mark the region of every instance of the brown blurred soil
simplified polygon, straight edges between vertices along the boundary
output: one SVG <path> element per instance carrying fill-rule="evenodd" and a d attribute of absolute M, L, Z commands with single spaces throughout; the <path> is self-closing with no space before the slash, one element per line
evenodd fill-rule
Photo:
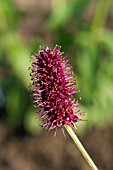
<path fill-rule="evenodd" d="M 66 139 L 64 138 L 62 134 L 59 129 L 56 137 L 54 139 L 53 134 L 53 132 L 48 132 L 44 131 L 36 136 L 26 135 L 18 136 L 17 134 L 15 135 L 8 130 L 5 126 L 0 126 L 0 170 L 90 170 L 90 168 L 86 162 L 83 157 L 75 146 L 73 142 L 67 133 L 66 134 Z M 113 170 L 113 139 L 112 130 L 113 130 L 110 126 L 109 128 L 103 129 L 92 128 L 83 135 L 79 135 L 79 137 L 85 147 L 90 155 L 98 166 L 99 170 Z"/>

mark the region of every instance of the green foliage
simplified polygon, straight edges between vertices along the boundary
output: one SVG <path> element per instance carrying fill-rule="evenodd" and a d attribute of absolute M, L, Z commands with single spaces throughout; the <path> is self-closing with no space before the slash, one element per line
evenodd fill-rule
<path fill-rule="evenodd" d="M 52 7 L 52 11 L 48 23 L 50 28 L 54 29 L 60 27 L 58 26 L 62 26 L 62 22 L 63 24 L 65 23 L 70 21 L 70 20 L 75 22 L 79 19 L 81 18 L 81 13 L 82 15 L 83 11 L 88 4 L 89 0 L 84 0 L 86 1 L 82 0 L 81 1 L 77 0 L 69 0 L 71 1 L 63 0 L 64 1 L 56 0 L 52 0 L 52 4 L 51 2 Z M 76 18 L 76 21 L 73 20 Z"/>

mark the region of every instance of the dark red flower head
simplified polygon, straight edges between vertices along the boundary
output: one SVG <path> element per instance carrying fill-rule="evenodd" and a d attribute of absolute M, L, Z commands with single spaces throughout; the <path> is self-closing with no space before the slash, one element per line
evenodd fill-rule
<path fill-rule="evenodd" d="M 77 86 L 76 82 L 73 76 L 72 77 L 73 72 L 71 71 L 71 67 L 67 62 L 69 61 L 64 57 L 62 57 L 62 53 L 63 54 L 60 50 L 60 46 L 56 45 L 54 49 L 46 47 L 42 48 L 41 46 L 38 52 L 39 53 L 33 53 L 32 56 L 32 66 L 30 67 L 31 71 L 30 75 L 32 81 L 31 88 L 34 104 L 37 109 L 39 109 L 39 117 L 43 122 L 42 127 L 46 128 L 48 130 L 54 129 L 56 133 L 57 128 L 59 128 L 64 125 L 68 125 L 72 127 L 75 127 L 75 123 L 81 120 L 77 117 L 82 114 L 81 113 L 78 106 L 78 99 L 73 97 L 73 95 L 79 92 L 75 90 Z"/>

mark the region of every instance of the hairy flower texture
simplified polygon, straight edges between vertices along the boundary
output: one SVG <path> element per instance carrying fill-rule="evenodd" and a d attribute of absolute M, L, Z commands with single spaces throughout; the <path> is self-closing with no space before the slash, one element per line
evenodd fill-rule
<path fill-rule="evenodd" d="M 30 67 L 31 71 L 30 75 L 32 80 L 31 89 L 33 98 L 33 102 L 36 108 L 39 109 L 38 117 L 44 122 L 41 126 L 48 130 L 54 129 L 55 131 L 55 136 L 56 134 L 56 130 L 62 126 L 64 125 L 68 125 L 72 127 L 75 127 L 75 123 L 79 121 L 80 121 L 79 116 L 82 114 L 79 109 L 78 104 L 78 99 L 73 97 L 73 95 L 77 93 L 79 91 L 75 90 L 77 86 L 74 76 L 72 76 L 73 72 L 71 71 L 71 67 L 66 58 L 67 57 L 62 57 L 62 53 L 63 54 L 60 50 L 61 47 L 56 45 L 54 49 L 46 47 L 42 48 L 41 46 L 38 52 L 39 53 L 33 53 L 31 59 L 32 57 L 32 66 Z"/>

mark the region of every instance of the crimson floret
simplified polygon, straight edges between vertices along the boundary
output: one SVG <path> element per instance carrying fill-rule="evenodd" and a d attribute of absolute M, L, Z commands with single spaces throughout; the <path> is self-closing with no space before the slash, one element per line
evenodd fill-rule
<path fill-rule="evenodd" d="M 78 99 L 73 97 L 73 95 L 77 93 L 79 91 L 76 90 L 77 84 L 73 75 L 70 64 L 68 64 L 68 59 L 67 61 L 66 57 L 62 57 L 62 53 L 63 54 L 60 50 L 60 46 L 56 45 L 54 49 L 53 50 L 51 46 L 49 49 L 46 45 L 46 47 L 40 47 L 38 53 L 33 53 L 31 59 L 32 57 L 32 66 L 30 67 L 31 71 L 30 75 L 32 80 L 31 89 L 33 98 L 33 102 L 36 108 L 39 109 L 38 115 L 39 117 L 43 122 L 41 126 L 48 130 L 54 129 L 56 135 L 56 130 L 62 126 L 64 125 L 68 125 L 72 127 L 75 127 L 75 123 L 79 121 L 80 120 L 78 116 L 81 115 L 78 104 Z"/>

